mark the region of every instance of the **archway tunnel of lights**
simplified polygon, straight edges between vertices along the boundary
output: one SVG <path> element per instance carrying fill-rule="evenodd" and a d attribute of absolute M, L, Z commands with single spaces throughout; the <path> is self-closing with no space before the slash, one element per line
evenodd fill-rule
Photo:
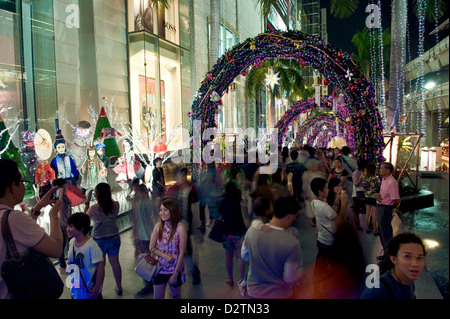
<path fill-rule="evenodd" d="M 276 31 L 269 33 L 263 33 L 253 38 L 250 38 L 235 46 L 220 58 L 203 80 L 191 107 L 191 134 L 199 134 L 203 132 L 193 132 L 194 128 L 193 121 L 200 120 L 202 124 L 198 129 L 203 130 L 208 127 L 216 127 L 215 116 L 222 95 L 226 92 L 233 81 L 240 74 L 244 75 L 250 68 L 265 60 L 276 59 L 296 60 L 302 65 L 310 65 L 325 77 L 328 83 L 332 85 L 345 96 L 347 109 L 353 126 L 354 140 L 359 142 L 355 145 L 355 154 L 357 158 L 365 158 L 371 161 L 380 161 L 383 157 L 382 152 L 384 147 L 382 122 L 380 114 L 376 106 L 374 92 L 371 83 L 367 80 L 348 54 L 337 49 L 316 37 L 310 36 L 298 31 Z"/>
<path fill-rule="evenodd" d="M 333 115 L 320 115 L 318 116 L 312 117 L 303 122 L 298 131 L 300 138 L 306 137 L 306 144 L 318 147 L 327 147 L 330 141 L 335 137 L 339 136 L 343 138 L 349 147 L 354 148 L 355 146 L 355 142 L 353 138 L 352 129 L 351 125 L 347 124 L 344 119 L 338 117 L 338 126 Z"/>
<path fill-rule="evenodd" d="M 348 145 L 354 149 L 355 145 L 352 133 L 353 128 L 351 124 L 351 119 L 349 116 L 349 110 L 341 104 L 337 102 L 338 100 L 337 96 L 335 97 L 323 97 L 320 101 L 320 106 L 317 105 L 314 98 L 310 98 L 298 102 L 289 109 L 280 119 L 275 126 L 278 134 L 278 145 L 282 146 L 286 134 L 292 122 L 297 120 L 298 116 L 307 112 L 315 110 L 323 111 L 315 115 L 315 119 L 316 123 L 323 117 L 335 116 L 340 123 L 341 128 L 343 125 L 346 129 L 342 133 L 335 130 L 336 135 L 334 136 L 341 135 L 346 140 Z M 308 132 L 301 129 L 297 132 L 301 140 Z M 307 144 L 314 146 L 310 143 Z M 310 130 L 313 128 L 307 128 Z M 310 141 L 309 137 L 307 141 Z"/>

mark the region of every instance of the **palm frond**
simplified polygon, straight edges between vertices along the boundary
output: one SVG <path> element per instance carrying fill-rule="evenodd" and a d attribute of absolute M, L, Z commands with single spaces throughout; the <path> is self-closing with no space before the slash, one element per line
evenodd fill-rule
<path fill-rule="evenodd" d="M 330 10 L 333 15 L 341 19 L 346 18 L 353 14 L 356 10 L 359 2 L 358 0 L 331 0 L 331 6 Z"/>
<path fill-rule="evenodd" d="M 432 22 L 436 21 L 440 18 L 443 17 L 446 11 L 446 6 L 443 0 L 425 0 L 425 10 L 424 14 L 427 21 Z M 419 5 L 417 0 L 413 0 L 413 10 L 416 16 L 419 16 L 420 12 L 418 11 L 420 10 Z"/>
<path fill-rule="evenodd" d="M 170 0 L 149 0 L 152 2 L 153 8 L 154 6 L 157 10 L 159 7 L 159 5 L 162 5 L 164 8 L 169 9 L 169 5 L 168 1 Z"/>
<path fill-rule="evenodd" d="M 270 13 L 271 9 L 271 6 L 276 4 L 277 2 L 277 0 L 257 0 L 257 3 L 260 9 L 261 13 L 261 15 L 265 18 L 267 18 Z"/>

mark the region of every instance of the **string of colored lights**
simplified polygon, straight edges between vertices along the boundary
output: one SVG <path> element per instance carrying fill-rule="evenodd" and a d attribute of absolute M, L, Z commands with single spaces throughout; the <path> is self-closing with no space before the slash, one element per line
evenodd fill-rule
<path fill-rule="evenodd" d="M 305 34 L 299 31 L 276 31 L 269 33 L 263 33 L 253 38 L 250 38 L 235 46 L 223 55 L 208 73 L 202 82 L 191 108 L 191 124 L 195 120 L 201 120 L 202 124 L 201 131 L 208 127 L 216 127 L 214 116 L 221 99 L 212 98 L 213 91 L 221 97 L 228 88 L 236 76 L 245 72 L 251 67 L 257 67 L 256 64 L 268 59 L 294 59 L 304 65 L 309 65 L 318 70 L 328 82 L 336 87 L 347 99 L 346 107 L 349 111 L 349 115 L 355 128 L 354 133 L 354 139 L 359 141 L 356 146 L 355 155 L 359 158 L 365 158 L 372 161 L 379 161 L 383 159 L 382 151 L 384 147 L 384 143 L 382 134 L 383 130 L 380 113 L 376 105 L 373 86 L 364 76 L 361 71 L 348 54 L 337 49 L 333 46 L 316 37 Z M 194 133 L 193 124 L 190 131 Z"/>

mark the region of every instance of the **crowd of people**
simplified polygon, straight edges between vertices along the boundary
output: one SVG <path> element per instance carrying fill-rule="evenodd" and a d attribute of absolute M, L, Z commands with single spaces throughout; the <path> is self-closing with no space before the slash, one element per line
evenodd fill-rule
<path fill-rule="evenodd" d="M 157 257 L 161 268 L 152 282 L 144 281 L 144 288 L 137 293 L 137 297 L 153 294 L 155 299 L 165 298 L 168 283 L 172 298 L 181 298 L 182 283 L 189 277 L 194 285 L 201 284 L 201 262 L 198 257 L 198 245 L 214 226 L 220 222 L 221 240 L 225 255 L 226 286 L 238 285 L 243 297 L 248 299 L 326 298 L 414 298 L 414 282 L 424 269 L 425 249 L 420 239 L 412 233 L 400 234 L 394 237 L 391 223 L 393 210 L 400 204 L 397 181 L 392 177 L 393 168 L 391 163 L 369 163 L 363 159 L 354 159 L 350 148 L 318 149 L 306 145 L 301 147 L 279 149 L 278 166 L 274 174 L 262 174 L 260 161 L 239 163 L 217 163 L 201 165 L 198 174 L 192 174 L 189 181 L 189 170 L 185 167 L 176 172 L 174 186 L 166 186 L 161 161 L 157 159 L 154 164 L 152 187 L 148 187 L 139 179 L 132 181 L 127 199 L 132 205 L 133 224 L 132 229 L 135 240 L 135 255 L 147 253 Z M 0 160 L 0 219 L 5 210 L 14 210 L 10 218 L 12 233 L 20 251 L 34 248 L 50 257 L 59 258 L 61 273 L 71 269 L 71 264 L 77 264 L 86 284 L 71 288 L 72 299 L 102 298 L 102 284 L 104 279 L 106 255 L 112 268 L 118 296 L 122 294 L 122 271 L 118 255 L 121 245 L 117 219 L 120 204 L 112 199 L 110 185 L 101 182 L 87 195 L 84 213 L 68 214 L 62 199 L 54 200 L 51 195 L 61 186 L 55 186 L 34 206 L 33 211 L 38 211 L 47 205 L 54 205 L 50 212 L 51 229 L 48 235 L 35 222 L 37 214 L 28 214 L 13 209 L 22 202 L 24 194 L 23 176 L 14 161 Z M 380 238 L 384 252 L 378 257 L 382 272 L 380 289 L 369 289 L 364 285 L 366 263 L 359 240 L 359 233 L 364 231 Z M 299 214 L 305 214 L 316 233 L 317 255 L 313 270 L 304 268 L 299 233 L 295 223 Z M 7 286 L 0 276 L 0 299 L 9 297 Z M 5 260 L 6 248 L 0 235 L 0 265 Z M 67 239 L 68 243 L 67 266 L 63 246 Z M 238 279 L 234 275 L 234 261 L 238 266 Z M 92 194 L 98 202 L 90 207 Z M 362 226 L 359 218 L 365 214 Z"/>

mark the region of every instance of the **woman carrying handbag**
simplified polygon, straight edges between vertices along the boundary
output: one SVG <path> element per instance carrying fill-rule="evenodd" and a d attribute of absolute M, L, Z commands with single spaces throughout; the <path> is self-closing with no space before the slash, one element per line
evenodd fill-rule
<path fill-rule="evenodd" d="M 154 256 L 158 258 L 160 267 L 159 272 L 153 280 L 154 284 L 154 299 L 164 299 L 167 284 L 169 284 L 171 293 L 173 299 L 181 299 L 181 286 L 183 282 L 184 260 L 187 244 L 187 232 L 181 221 L 181 217 L 176 202 L 171 199 L 164 199 L 161 203 L 159 212 L 160 220 L 156 225 L 152 233 L 150 244 L 150 251 Z"/>

